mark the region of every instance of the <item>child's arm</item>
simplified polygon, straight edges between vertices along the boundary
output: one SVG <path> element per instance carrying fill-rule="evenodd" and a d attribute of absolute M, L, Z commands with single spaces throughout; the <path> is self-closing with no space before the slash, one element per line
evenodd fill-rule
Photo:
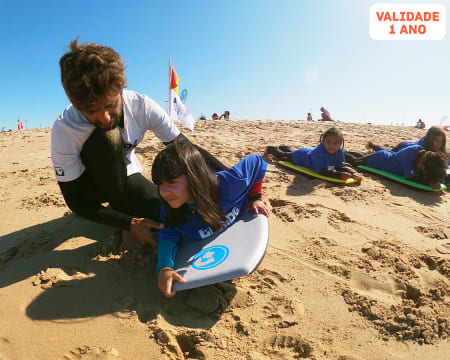
<path fill-rule="evenodd" d="M 249 199 L 248 210 L 252 209 L 254 211 L 255 215 L 258 215 L 260 213 L 266 216 L 267 217 L 269 216 L 269 212 L 266 203 L 261 198 L 259 199 L 255 199 L 253 200 Z"/>
<path fill-rule="evenodd" d="M 268 209 L 266 205 L 266 204 L 262 198 L 262 187 L 263 179 L 259 181 L 254 183 L 253 183 L 248 194 L 249 201 L 248 210 L 252 209 L 256 215 L 260 213 L 266 216 L 267 218 L 269 215 Z"/>
<path fill-rule="evenodd" d="M 361 183 L 362 179 L 362 175 L 353 169 L 347 166 L 344 166 L 340 167 L 336 166 L 335 169 L 335 170 L 339 172 L 350 173 L 350 178 L 356 179 L 358 183 Z"/>
<path fill-rule="evenodd" d="M 158 282 L 158 286 L 163 293 L 167 297 L 171 297 L 175 295 L 175 292 L 172 292 L 172 286 L 174 281 L 177 281 L 183 283 L 187 282 L 180 275 L 173 270 L 175 257 L 178 247 L 177 243 L 175 241 L 167 240 L 160 240 L 158 248 L 158 261 L 157 266 Z"/>
<path fill-rule="evenodd" d="M 325 176 L 331 177 L 337 179 L 345 180 L 349 178 L 350 176 L 350 174 L 349 173 L 341 172 L 334 170 L 330 170 L 326 168 L 325 168 L 321 170 L 320 170 L 319 174 Z"/>
<path fill-rule="evenodd" d="M 173 283 L 176 281 L 182 283 L 186 283 L 186 280 L 182 276 L 175 272 L 173 268 L 167 267 L 162 267 L 158 273 L 158 286 L 162 292 L 164 296 L 168 298 L 174 296 L 176 292 L 172 290 Z"/>
<path fill-rule="evenodd" d="M 348 168 L 343 168 L 345 169 L 344 171 L 335 169 L 336 170 L 330 170 L 326 168 L 324 168 L 318 173 L 321 175 L 331 177 L 337 179 L 346 180 L 350 178 L 355 178 L 356 180 L 360 182 L 362 178 L 358 173 L 354 174 L 349 171 L 348 172 Z"/>

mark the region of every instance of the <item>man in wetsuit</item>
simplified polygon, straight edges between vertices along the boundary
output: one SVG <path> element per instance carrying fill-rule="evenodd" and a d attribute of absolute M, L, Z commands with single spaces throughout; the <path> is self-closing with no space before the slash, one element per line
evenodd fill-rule
<path fill-rule="evenodd" d="M 183 136 L 168 115 L 158 104 L 148 97 L 133 91 L 125 90 L 126 82 L 123 62 L 119 54 L 110 47 L 89 43 L 79 45 L 77 38 L 70 43 L 70 50 L 60 58 L 61 79 L 64 89 L 71 103 L 56 120 L 52 128 L 51 145 L 51 157 L 57 180 L 67 205 L 75 213 L 93 221 L 122 228 L 128 241 L 156 246 L 156 242 L 149 232 L 153 229 L 158 229 L 162 227 L 160 223 L 160 203 L 157 187 L 142 175 L 142 167 L 135 154 L 135 148 L 142 140 L 147 130 L 152 131 L 163 143 L 167 144 Z M 227 168 L 206 151 L 198 147 L 213 171 L 223 170 Z M 102 206 L 107 201 L 111 207 Z"/>

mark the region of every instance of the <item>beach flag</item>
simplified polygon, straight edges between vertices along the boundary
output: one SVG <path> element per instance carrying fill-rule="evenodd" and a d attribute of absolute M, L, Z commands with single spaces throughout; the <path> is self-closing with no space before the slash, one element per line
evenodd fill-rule
<path fill-rule="evenodd" d="M 178 94 L 178 85 L 179 79 L 169 59 L 169 114 L 170 118 L 179 122 L 183 125 L 187 127 L 193 132 L 196 122 L 192 116 L 187 110 L 184 104 L 181 100 Z"/>
<path fill-rule="evenodd" d="M 179 79 L 173 66 L 171 64 L 170 66 L 170 89 L 173 89 L 178 95 L 178 85 Z"/>

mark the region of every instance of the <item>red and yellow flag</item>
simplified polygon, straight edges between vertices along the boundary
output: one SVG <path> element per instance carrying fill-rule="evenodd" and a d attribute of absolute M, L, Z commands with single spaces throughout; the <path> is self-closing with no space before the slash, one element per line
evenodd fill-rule
<path fill-rule="evenodd" d="M 170 89 L 173 89 L 178 95 L 178 85 L 179 79 L 173 66 L 171 64 L 171 74 L 170 85 Z"/>

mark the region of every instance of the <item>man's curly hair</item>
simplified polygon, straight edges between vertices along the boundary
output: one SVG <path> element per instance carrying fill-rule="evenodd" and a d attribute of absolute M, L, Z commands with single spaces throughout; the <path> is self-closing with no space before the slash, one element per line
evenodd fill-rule
<path fill-rule="evenodd" d="M 422 154 L 423 160 L 423 164 L 426 171 L 426 177 L 432 182 L 439 182 L 443 180 L 446 175 L 447 161 L 447 155 L 442 152 L 438 152 L 426 151 Z"/>
<path fill-rule="evenodd" d="M 122 60 L 120 56 L 116 51 L 109 47 L 91 43 L 78 44 L 78 37 L 70 42 L 70 51 L 63 55 L 60 60 L 61 78 L 62 84 L 67 95 L 74 106 L 80 110 L 87 109 L 98 101 L 98 99 L 107 95 L 112 92 L 117 93 L 121 92 L 126 85 L 125 68 Z"/>

